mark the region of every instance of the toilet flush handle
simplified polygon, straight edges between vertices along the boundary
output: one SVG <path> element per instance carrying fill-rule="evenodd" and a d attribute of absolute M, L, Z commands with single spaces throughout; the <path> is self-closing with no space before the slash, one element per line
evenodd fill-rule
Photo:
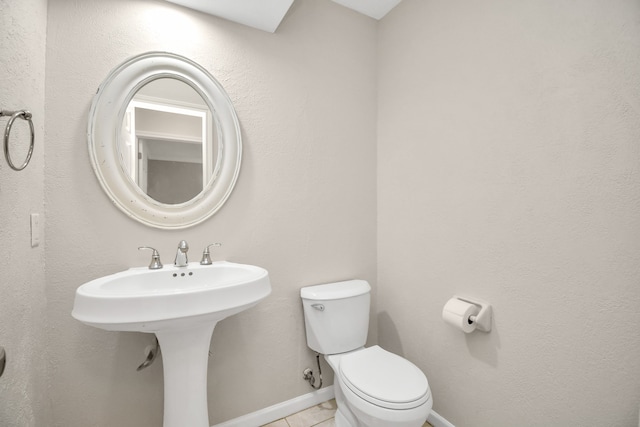
<path fill-rule="evenodd" d="M 325 309 L 325 306 L 322 304 L 313 304 L 310 306 L 317 310 L 322 311 L 326 310 Z"/>

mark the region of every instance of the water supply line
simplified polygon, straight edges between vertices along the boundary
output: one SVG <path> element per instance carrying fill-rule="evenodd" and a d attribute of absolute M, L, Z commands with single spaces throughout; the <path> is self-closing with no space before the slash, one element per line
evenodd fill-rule
<path fill-rule="evenodd" d="M 155 360 L 157 356 L 160 352 L 160 348 L 159 343 L 157 337 L 155 337 L 154 343 L 146 347 L 145 351 L 146 357 L 144 361 L 137 367 L 136 371 L 140 371 L 150 366 Z"/>
<path fill-rule="evenodd" d="M 319 384 L 315 384 L 316 380 L 312 370 L 309 368 L 305 369 L 303 373 L 303 378 L 308 381 L 312 388 L 316 390 L 320 389 L 322 386 L 322 375 L 320 361 L 320 354 L 316 352 L 316 357 L 318 369 L 319 379 Z"/>

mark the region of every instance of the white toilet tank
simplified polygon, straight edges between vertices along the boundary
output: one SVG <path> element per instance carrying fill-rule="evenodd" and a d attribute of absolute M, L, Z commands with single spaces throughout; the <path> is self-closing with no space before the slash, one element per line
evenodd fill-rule
<path fill-rule="evenodd" d="M 364 280 L 350 280 L 301 288 L 301 296 L 303 304 L 307 342 L 308 347 L 321 354 L 334 354 L 347 352 L 364 346 L 368 335 L 371 286 Z"/>

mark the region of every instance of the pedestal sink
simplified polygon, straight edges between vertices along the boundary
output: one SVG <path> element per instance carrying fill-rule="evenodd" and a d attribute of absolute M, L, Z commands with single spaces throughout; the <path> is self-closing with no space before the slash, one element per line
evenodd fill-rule
<path fill-rule="evenodd" d="M 72 316 L 85 324 L 110 331 L 136 331 L 156 334 L 162 351 L 164 371 L 164 427 L 209 427 L 207 400 L 207 370 L 208 354 L 212 333 L 217 322 L 229 316 L 250 308 L 269 295 L 271 290 L 268 272 L 264 269 L 256 266 L 224 262 L 216 262 L 205 266 L 193 262 L 185 267 L 166 266 L 162 269 L 134 268 L 88 282 L 77 289 Z"/>

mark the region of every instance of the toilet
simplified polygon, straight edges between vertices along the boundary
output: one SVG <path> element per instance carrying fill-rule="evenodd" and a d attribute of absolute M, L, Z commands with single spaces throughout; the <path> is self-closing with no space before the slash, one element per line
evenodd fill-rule
<path fill-rule="evenodd" d="M 324 356 L 335 375 L 334 386 L 337 408 L 335 423 L 337 427 L 422 427 L 430 412 L 433 402 L 427 378 L 419 368 L 409 361 L 378 346 L 364 347 L 368 334 L 371 286 L 364 280 L 344 281 L 301 288 L 307 343 L 308 347 Z"/>

